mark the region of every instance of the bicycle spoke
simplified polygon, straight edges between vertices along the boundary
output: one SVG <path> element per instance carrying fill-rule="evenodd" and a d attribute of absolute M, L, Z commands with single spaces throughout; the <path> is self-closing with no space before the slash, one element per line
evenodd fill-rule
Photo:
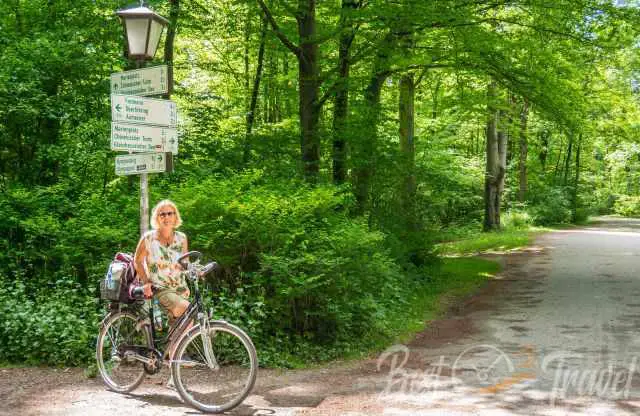
<path fill-rule="evenodd" d="M 142 382 L 145 374 L 142 363 L 136 360 L 128 359 L 121 355 L 122 351 L 128 346 L 142 346 L 151 345 L 150 333 L 145 328 L 136 331 L 137 317 L 127 313 L 117 313 L 105 322 L 100 334 L 97 344 L 96 356 L 100 373 L 106 385 L 115 391 L 124 392 L 130 391 Z"/>
<path fill-rule="evenodd" d="M 176 354 L 178 360 L 174 361 L 172 368 L 178 391 L 185 400 L 201 410 L 218 412 L 227 410 L 237 405 L 244 399 L 251 389 L 255 380 L 257 365 L 257 360 L 254 347 L 246 336 L 239 336 L 237 328 L 220 324 L 219 328 L 213 328 L 206 334 L 195 330 L 185 338 L 178 347 Z"/>

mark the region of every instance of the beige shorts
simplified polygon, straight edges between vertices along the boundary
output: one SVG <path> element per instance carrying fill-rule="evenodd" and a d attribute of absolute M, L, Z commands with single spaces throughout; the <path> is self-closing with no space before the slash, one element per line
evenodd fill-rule
<path fill-rule="evenodd" d="M 158 300 L 161 305 L 165 310 L 171 321 L 176 318 L 169 311 L 174 309 L 177 306 L 186 302 L 188 306 L 189 302 L 188 299 L 178 294 L 174 291 L 168 290 L 163 290 L 156 293 Z"/>

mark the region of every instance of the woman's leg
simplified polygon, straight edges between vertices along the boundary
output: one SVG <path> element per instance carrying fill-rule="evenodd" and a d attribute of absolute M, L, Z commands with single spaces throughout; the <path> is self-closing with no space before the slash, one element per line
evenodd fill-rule
<path fill-rule="evenodd" d="M 163 293 L 157 295 L 160 303 L 170 315 L 172 321 L 177 319 L 183 315 L 190 305 L 189 301 L 174 292 Z M 167 347 L 169 352 L 169 360 L 173 359 L 174 352 L 177 345 L 177 339 L 173 339 Z M 185 330 L 191 329 L 192 323 L 189 323 Z"/>

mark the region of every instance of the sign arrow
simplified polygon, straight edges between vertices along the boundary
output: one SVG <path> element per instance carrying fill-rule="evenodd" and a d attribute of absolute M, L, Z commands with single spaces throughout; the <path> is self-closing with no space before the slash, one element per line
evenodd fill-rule
<path fill-rule="evenodd" d="M 111 150 L 134 152 L 134 153 L 151 151 L 156 152 L 170 152 L 177 153 L 179 140 L 176 129 L 172 128 L 113 122 L 111 132 Z M 114 108 L 113 112 L 117 115 L 122 115 L 125 109 L 123 104 L 123 112 L 118 113 Z"/>
<path fill-rule="evenodd" d="M 122 107 L 121 106 L 120 104 L 116 104 L 115 107 L 118 112 L 120 112 Z"/>

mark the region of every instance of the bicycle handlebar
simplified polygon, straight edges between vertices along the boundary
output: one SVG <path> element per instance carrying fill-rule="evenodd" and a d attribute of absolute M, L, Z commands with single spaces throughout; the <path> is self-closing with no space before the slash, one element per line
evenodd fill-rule
<path fill-rule="evenodd" d="M 197 251 L 190 251 L 186 253 L 185 253 L 179 257 L 176 261 L 177 263 L 181 265 L 186 269 L 188 268 L 188 262 L 185 262 L 185 260 L 189 260 L 191 258 L 195 259 L 194 260 L 194 261 L 199 259 L 202 255 L 203 254 Z"/>
<path fill-rule="evenodd" d="M 193 280 L 195 280 L 199 277 L 203 277 L 209 273 L 219 268 L 219 264 L 215 262 L 211 262 L 202 267 L 198 270 L 195 270 L 192 276 Z M 140 300 L 145 300 L 144 289 L 144 285 L 140 285 L 142 286 L 131 287 L 129 291 L 129 295 L 131 299 Z M 198 258 L 203 255 L 199 252 L 195 251 L 191 251 L 180 256 L 177 261 L 179 262 L 183 261 L 187 258 L 192 257 Z M 151 285 L 152 291 L 154 295 L 162 287 L 155 285 Z"/>

